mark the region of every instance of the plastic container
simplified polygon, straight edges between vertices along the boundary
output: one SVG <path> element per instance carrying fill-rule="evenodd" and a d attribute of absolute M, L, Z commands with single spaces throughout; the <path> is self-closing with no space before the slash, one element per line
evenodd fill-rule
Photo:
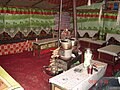
<path fill-rule="evenodd" d="M 89 65 L 90 66 L 92 58 L 92 53 L 90 49 L 91 48 L 87 48 L 87 49 L 84 54 L 84 66 L 86 69 Z"/>

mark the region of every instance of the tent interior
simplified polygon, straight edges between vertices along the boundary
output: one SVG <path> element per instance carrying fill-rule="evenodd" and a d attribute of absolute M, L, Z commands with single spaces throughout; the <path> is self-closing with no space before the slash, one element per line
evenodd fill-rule
<path fill-rule="evenodd" d="M 10 7 L 19 7 L 34 8 L 43 9 L 54 10 L 58 10 L 59 12 L 60 0 L 3 0 L 5 1 L 1 0 L 0 0 L 0 4 L 1 6 Z M 71 0 L 63 0 L 63 3 L 62 4 L 64 9 L 67 10 L 71 9 L 73 6 L 73 1 Z M 83 0 L 85 1 L 80 0 L 76 0 L 77 3 L 76 4 L 77 8 L 79 6 L 87 5 L 88 0 Z M 92 0 L 91 3 L 94 3 L 101 2 L 104 0 Z"/>
<path fill-rule="evenodd" d="M 1 14 L 0 15 L 0 37 L 1 43 L 5 44 L 6 43 L 11 43 L 20 41 L 27 38 L 28 39 L 35 39 L 36 37 L 41 38 L 43 38 L 47 36 L 50 38 L 52 34 L 48 31 L 51 31 L 58 30 L 59 22 L 60 1 L 60 0 L 13 0 L 0 0 L 0 10 Z M 100 38 L 105 39 L 105 37 L 104 37 L 107 32 L 110 33 L 120 34 L 119 27 L 119 18 L 117 18 L 118 16 L 118 8 L 119 0 L 90 0 L 90 2 L 89 4 L 88 2 L 89 0 L 76 0 L 76 8 L 75 12 L 77 17 L 76 16 L 77 23 L 75 23 L 77 26 L 77 30 L 95 30 L 100 31 Z M 62 3 L 62 13 L 64 17 L 62 23 L 61 28 L 62 30 L 67 28 L 73 31 L 74 26 L 73 21 L 74 23 L 73 10 L 73 1 L 71 0 L 63 0 Z M 51 35 L 47 35 L 47 34 L 51 34 Z M 64 18 L 66 18 L 67 16 L 67 19 Z"/>
<path fill-rule="evenodd" d="M 5 68 L 4 60 L 4 56 L 6 59 L 6 57 L 18 54 L 25 53 L 27 56 L 26 51 L 29 52 L 28 57 L 31 52 L 33 53 L 29 56 L 33 59 L 37 58 L 38 62 L 42 57 L 41 56 L 47 52 L 51 53 L 52 49 L 56 50 L 59 46 L 60 45 L 52 42 L 57 38 L 58 43 L 60 43 L 58 40 L 61 39 L 75 38 L 75 39 L 79 45 L 79 48 L 77 48 L 81 53 L 81 57 L 77 59 L 80 59 L 80 64 L 84 62 L 84 54 L 86 49 L 89 48 L 91 49 L 93 55 L 92 59 L 102 62 L 104 62 L 108 64 L 107 71 L 106 69 L 105 76 L 112 77 L 117 74 L 119 73 L 118 77 L 119 75 L 120 77 L 120 66 L 119 68 L 120 62 L 120 1 L 118 0 L 0 0 L 0 57 L 3 61 L 1 59 L 0 62 L 0 66 L 7 69 L 7 65 Z M 67 29 L 70 33 L 69 38 L 66 34 L 62 36 L 62 32 L 63 32 Z M 39 46 L 40 44 L 35 42 L 40 42 L 41 40 L 43 47 L 38 48 L 44 50 L 38 50 L 37 44 Z M 58 88 L 51 89 L 52 90 L 65 90 L 60 88 L 56 87 Z M 0 72 L 0 76 L 4 73 L 4 72 L 2 68 Z M 0 86 L 0 90 L 3 90 L 2 87 Z M 0 84 L 2 79 L 0 77 Z M 24 90 L 24 87 L 21 89 L 19 90 Z M 50 88 L 49 86 L 49 89 L 43 89 L 45 90 L 49 90 Z M 18 84 L 14 84 L 18 86 L 20 85 Z M 45 42 L 44 46 L 43 42 Z M 29 90 L 31 89 L 27 89 L 25 90 Z M 32 90 L 36 90 L 38 89 L 34 89 Z M 45 43 L 48 42 L 47 44 Z M 50 57 L 49 58 L 51 61 Z"/>

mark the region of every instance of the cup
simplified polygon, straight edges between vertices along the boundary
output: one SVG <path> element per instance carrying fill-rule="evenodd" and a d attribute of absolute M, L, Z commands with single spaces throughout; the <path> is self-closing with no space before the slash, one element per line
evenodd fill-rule
<path fill-rule="evenodd" d="M 93 72 L 93 66 L 91 65 L 89 65 L 87 69 L 88 74 L 92 74 Z"/>

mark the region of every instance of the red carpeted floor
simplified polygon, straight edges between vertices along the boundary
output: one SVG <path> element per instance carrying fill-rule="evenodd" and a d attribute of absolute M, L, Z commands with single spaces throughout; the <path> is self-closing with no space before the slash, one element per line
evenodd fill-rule
<path fill-rule="evenodd" d="M 12 55 L 0 56 L 0 66 L 2 66 L 12 77 L 22 85 L 25 90 L 50 90 L 50 85 L 48 81 L 51 76 L 47 75 L 44 71 L 43 66 L 47 65 L 49 64 L 49 60 L 51 55 L 50 53 L 48 54 L 46 54 L 42 55 L 40 59 L 36 58 L 38 57 L 33 56 L 31 52 L 23 52 L 25 53 L 16 54 Z"/>
<path fill-rule="evenodd" d="M 50 90 L 49 78 L 51 78 L 51 76 L 47 75 L 44 71 L 43 66 L 49 65 L 49 61 L 50 59 L 51 53 L 46 54 L 44 53 L 41 54 L 40 56 L 41 56 L 39 60 L 37 56 L 33 56 L 32 53 L 33 52 L 23 52 L 25 53 L 16 54 L 12 55 L 0 56 L 0 66 L 2 66 L 14 79 L 22 85 L 25 90 Z M 106 76 L 111 76 L 111 66 L 108 66 L 106 73 Z M 120 63 L 119 65 L 118 63 L 117 68 L 119 68 Z"/>

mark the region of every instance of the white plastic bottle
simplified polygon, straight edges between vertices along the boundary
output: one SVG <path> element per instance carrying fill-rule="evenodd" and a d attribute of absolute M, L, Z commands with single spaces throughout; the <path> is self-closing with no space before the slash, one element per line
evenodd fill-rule
<path fill-rule="evenodd" d="M 90 48 L 87 48 L 87 49 L 84 54 L 84 67 L 87 68 L 91 63 L 92 56 L 92 52 L 91 52 Z"/>

